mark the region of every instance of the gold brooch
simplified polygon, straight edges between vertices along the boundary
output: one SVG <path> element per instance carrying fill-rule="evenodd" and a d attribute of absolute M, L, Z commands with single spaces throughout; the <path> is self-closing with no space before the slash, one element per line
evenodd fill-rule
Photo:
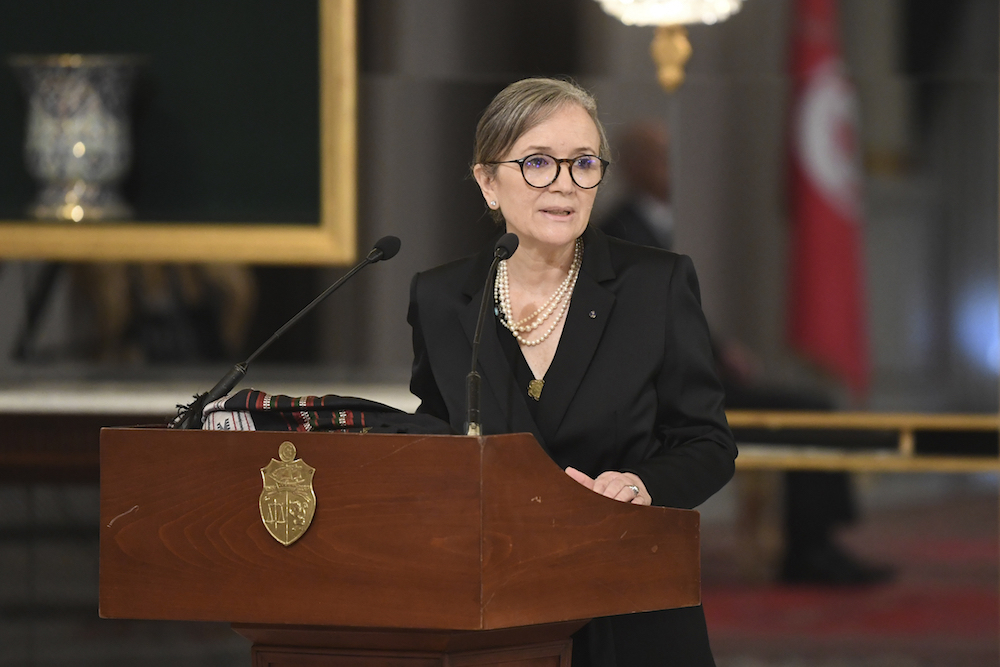
<path fill-rule="evenodd" d="M 316 499 L 312 484 L 315 469 L 300 459 L 295 459 L 296 453 L 295 445 L 285 440 L 279 447 L 279 460 L 272 459 L 268 465 L 261 469 L 263 481 L 263 489 L 259 499 L 259 506 L 262 520 L 269 534 L 284 546 L 290 545 L 303 535 L 310 525 L 315 513 Z"/>
<path fill-rule="evenodd" d="M 532 379 L 528 385 L 528 395 L 536 401 L 539 401 L 544 385 L 544 379 Z"/>

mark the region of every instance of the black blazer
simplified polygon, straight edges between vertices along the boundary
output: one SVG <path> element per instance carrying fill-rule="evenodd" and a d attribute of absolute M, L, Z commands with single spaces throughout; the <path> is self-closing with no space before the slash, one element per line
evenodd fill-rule
<path fill-rule="evenodd" d="M 736 448 L 725 418 L 723 390 L 717 378 L 705 319 L 701 310 L 697 279 L 689 257 L 610 239 L 598 230 L 588 228 L 584 235 L 585 249 L 583 263 L 556 354 L 546 376 L 538 425 L 526 406 L 526 388 L 518 387 L 494 327 L 488 320 L 480 343 L 479 370 L 483 378 L 481 416 L 483 434 L 531 432 L 558 465 L 575 467 L 593 477 L 606 470 L 631 470 L 643 480 L 655 505 L 694 508 L 722 487 L 733 476 Z M 471 361 L 471 343 L 492 252 L 488 251 L 414 276 L 408 318 L 413 330 L 414 359 L 410 390 L 422 401 L 419 410 L 449 421 L 456 432 L 463 432 L 467 409 L 465 383 Z M 541 433 L 556 434 L 546 441 Z"/>
<path fill-rule="evenodd" d="M 536 424 L 527 406 L 526 387 L 519 387 L 494 327 L 489 321 L 482 335 L 478 369 L 482 376 L 481 419 L 484 433 L 531 432 L 559 466 L 573 466 L 593 477 L 606 470 L 628 470 L 641 476 L 655 504 L 683 508 L 697 506 L 723 486 L 733 475 L 736 447 L 724 416 L 722 388 L 717 378 L 695 273 L 690 258 L 609 238 L 598 230 L 587 228 L 582 266 L 556 354 L 546 376 Z M 448 421 L 456 432 L 462 433 L 467 411 L 465 383 L 471 361 L 471 345 L 492 251 L 488 251 L 414 276 L 408 318 L 413 330 L 414 361 L 410 389 L 422 401 L 418 410 Z M 710 667 L 714 665 L 701 606 L 596 619 L 574 635 L 573 667 Z"/>

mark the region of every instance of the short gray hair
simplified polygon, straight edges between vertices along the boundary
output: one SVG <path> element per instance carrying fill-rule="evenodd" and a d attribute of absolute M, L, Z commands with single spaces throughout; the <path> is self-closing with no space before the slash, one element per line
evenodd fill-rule
<path fill-rule="evenodd" d="M 518 81 L 509 85 L 496 95 L 479 120 L 476 131 L 472 165 L 484 165 L 491 175 L 496 173 L 496 165 L 487 164 L 501 160 L 521 136 L 544 121 L 556 110 L 567 105 L 577 105 L 584 109 L 595 123 L 600 139 L 600 157 L 607 158 L 610 151 L 605 131 L 598 117 L 596 100 L 590 93 L 572 81 L 547 78 L 531 78 Z M 497 223 L 504 221 L 499 210 L 490 210 Z"/>

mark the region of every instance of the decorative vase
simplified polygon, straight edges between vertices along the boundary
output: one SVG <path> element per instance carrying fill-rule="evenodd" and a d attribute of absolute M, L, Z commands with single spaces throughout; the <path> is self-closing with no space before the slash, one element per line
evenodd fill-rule
<path fill-rule="evenodd" d="M 133 211 L 120 194 L 119 188 L 131 165 L 132 149 L 129 108 L 134 80 L 143 59 L 134 55 L 14 55 L 8 62 L 16 72 L 28 98 L 25 147 L 27 169 L 40 185 L 36 201 L 29 206 L 28 214 L 37 219 L 82 222 L 132 218 Z"/>

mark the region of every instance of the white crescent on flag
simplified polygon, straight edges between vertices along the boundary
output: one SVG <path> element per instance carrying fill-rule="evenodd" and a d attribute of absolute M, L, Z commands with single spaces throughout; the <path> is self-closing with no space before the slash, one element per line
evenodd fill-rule
<path fill-rule="evenodd" d="M 862 221 L 861 211 L 862 173 L 858 144 L 859 113 L 855 91 L 845 75 L 840 60 L 830 59 L 817 67 L 810 75 L 801 96 L 797 112 L 795 131 L 797 156 L 804 171 L 819 191 L 846 219 L 858 224 Z"/>

